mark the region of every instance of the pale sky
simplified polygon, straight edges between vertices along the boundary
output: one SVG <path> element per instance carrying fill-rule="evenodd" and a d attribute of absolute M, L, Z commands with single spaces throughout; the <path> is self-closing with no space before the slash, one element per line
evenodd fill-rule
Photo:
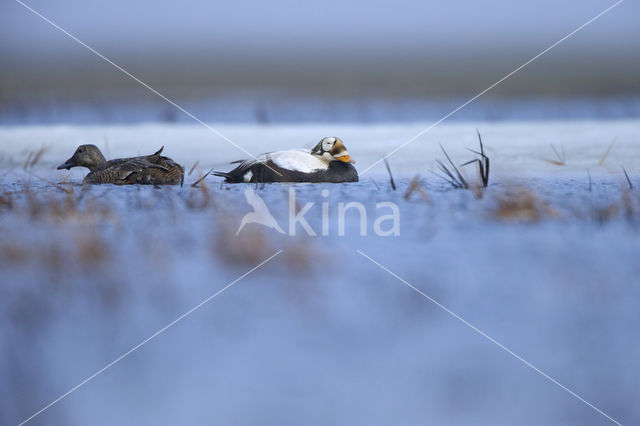
<path fill-rule="evenodd" d="M 177 2 L 110 0 L 70 0 L 66 1 L 26 0 L 28 4 L 76 36 L 96 47 L 115 52 L 162 52 L 168 49 L 193 49 L 206 48 L 214 51 L 270 49 L 276 54 L 285 54 L 293 49 L 300 55 L 308 48 L 331 51 L 354 47 L 379 54 L 386 50 L 403 49 L 416 50 L 423 46 L 490 49 L 494 46 L 517 48 L 522 45 L 545 45 L 557 40 L 613 3 L 609 0 L 560 1 L 556 0 L 466 0 L 435 1 L 413 0 L 324 0 L 315 2 L 294 0 L 246 1 L 227 1 L 184 0 Z M 48 52 L 70 52 L 77 48 L 68 39 L 13 0 L 4 0 L 0 5 L 0 53 L 20 51 L 24 54 L 44 54 Z M 636 0 L 627 0 L 585 30 L 569 44 L 575 47 L 616 48 L 640 47 L 640 5 Z"/>
<path fill-rule="evenodd" d="M 559 1 L 555 0 L 460 0 L 438 1 L 410 0 L 324 0 L 315 2 L 295 0 L 233 1 L 186 0 L 166 2 L 147 0 L 25 0 L 29 5 L 83 41 L 131 71 L 164 88 L 183 86 L 223 88 L 276 88 L 301 92 L 350 91 L 361 93 L 406 85 L 406 91 L 437 93 L 469 93 L 505 74 L 615 3 L 610 0 Z M 519 74 L 518 88 L 533 94 L 542 89 L 548 93 L 628 93 L 640 88 L 640 1 L 627 0 Z M 126 79 L 82 47 L 13 0 L 0 2 L 0 93 L 10 97 L 31 90 L 39 93 L 51 89 L 64 93 L 72 89 L 80 93 L 97 88 L 127 90 Z"/>

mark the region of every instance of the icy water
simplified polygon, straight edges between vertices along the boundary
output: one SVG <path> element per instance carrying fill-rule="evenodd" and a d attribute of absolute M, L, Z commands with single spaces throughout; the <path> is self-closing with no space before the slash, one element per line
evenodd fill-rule
<path fill-rule="evenodd" d="M 254 94 L 244 97 L 233 94 L 222 94 L 206 99 L 173 99 L 200 119 L 208 122 L 214 120 L 230 123 L 290 123 L 358 123 L 435 121 L 467 101 L 471 95 L 464 97 L 423 98 L 419 96 L 414 99 L 377 97 L 354 99 L 350 97 L 316 96 L 288 96 L 282 93 Z M 73 123 L 79 125 L 100 123 L 115 124 L 147 122 L 193 123 L 191 118 L 160 99 L 137 98 L 130 94 L 119 99 L 111 91 L 110 95 L 97 95 L 100 100 L 57 101 L 49 98 L 37 102 L 26 99 L 16 99 L 12 102 L 0 103 L 0 125 Z M 553 97 L 548 96 L 534 97 L 483 98 L 482 102 L 469 105 L 451 117 L 451 121 L 511 121 L 515 120 L 534 121 L 556 119 L 627 119 L 640 117 L 640 96 L 617 96 Z"/>
<path fill-rule="evenodd" d="M 481 129 L 494 171 L 488 189 L 456 190 L 430 172 L 442 142 L 458 164 L 474 157 L 463 148 L 476 146 L 475 123 L 446 126 L 390 160 L 397 184 L 395 192 L 380 165 L 361 176 L 359 184 L 227 185 L 210 176 L 196 188 L 189 186 L 211 166 L 222 167 L 239 152 L 218 142 L 214 152 L 208 134 L 189 126 L 20 127 L 0 129 L 3 172 L 0 176 L 0 297 L 2 362 L 0 366 L 0 424 L 18 424 L 218 291 L 224 291 L 35 418 L 28 424 L 283 424 L 610 424 L 608 419 L 469 327 L 469 323 L 619 422 L 633 425 L 640 421 L 635 395 L 640 382 L 639 343 L 640 209 L 637 120 L 615 122 L 496 124 Z M 183 187 L 81 187 L 82 171 L 55 171 L 52 167 L 68 158 L 78 143 L 93 141 L 115 157 L 165 144 L 165 153 L 195 170 Z M 331 126 L 229 127 L 223 129 L 256 153 L 316 134 L 341 136 L 361 171 L 422 126 Z M 246 189 L 260 196 L 286 234 L 251 223 L 236 235 L 242 217 L 252 210 L 246 200 Z M 376 236 L 373 222 L 390 211 L 376 205 L 391 202 L 399 211 L 399 235 Z M 306 220 L 318 236 L 312 237 L 298 224 L 295 236 L 289 235 L 290 204 L 298 213 L 309 204 Z M 360 212 L 353 208 L 344 215 L 344 236 L 340 231 L 339 203 L 360 202 L 366 214 L 365 236 L 361 236 Z M 34 165 L 23 168 L 27 156 L 43 145 L 48 148 Z M 624 165 L 635 187 L 630 191 L 619 166 Z M 565 158 L 562 166 L 545 160 L 559 161 L 549 143 Z M 278 252 L 266 265 L 235 281 Z M 600 164 L 614 137 L 616 142 Z"/>

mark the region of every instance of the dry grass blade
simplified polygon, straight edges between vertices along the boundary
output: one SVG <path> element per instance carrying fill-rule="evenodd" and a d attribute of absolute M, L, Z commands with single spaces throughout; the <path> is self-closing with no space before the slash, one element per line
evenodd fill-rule
<path fill-rule="evenodd" d="M 626 170 L 623 166 L 621 166 L 625 176 L 627 182 L 629 186 L 629 189 L 633 189 L 633 186 L 628 174 Z"/>
<path fill-rule="evenodd" d="M 384 158 L 384 163 L 388 172 L 391 186 L 394 191 L 396 190 L 396 187 L 392 173 L 390 169 L 390 167 L 386 158 Z"/>
<path fill-rule="evenodd" d="M 41 177 L 33 173 L 28 174 L 48 184 L 53 186 L 62 191 L 68 194 L 69 194 L 73 193 L 73 190 L 69 188 L 64 188 L 64 187 L 49 180 Z"/>
<path fill-rule="evenodd" d="M 524 188 L 520 189 L 515 188 L 498 197 L 498 206 L 491 212 L 494 218 L 504 221 L 525 222 L 537 222 L 546 217 L 553 217 L 559 215 L 551 206 L 529 190 Z"/>
<path fill-rule="evenodd" d="M 602 166 L 604 163 L 607 157 L 614 146 L 617 138 L 614 138 L 607 149 L 602 156 L 598 164 L 600 166 Z"/>
<path fill-rule="evenodd" d="M 458 180 L 462 185 L 462 187 L 467 188 L 468 188 L 468 184 L 457 167 L 453 162 L 448 154 L 442 145 L 440 145 L 441 148 L 445 156 L 450 164 L 452 168 L 456 173 Z"/>
<path fill-rule="evenodd" d="M 32 159 L 29 165 L 29 167 L 34 167 L 38 162 L 43 154 L 46 150 L 44 147 L 41 147 L 35 154 Z"/>
<path fill-rule="evenodd" d="M 209 174 L 213 172 L 213 169 L 212 169 L 207 172 L 207 173 L 192 184 L 191 187 L 197 187 L 199 183 L 205 179 Z"/>
<path fill-rule="evenodd" d="M 216 222 L 221 224 L 217 231 L 213 233 L 211 240 L 211 248 L 216 259 L 224 259 L 227 263 L 246 265 L 255 265 L 257 260 L 264 259 L 263 255 L 273 253 L 273 248 L 271 245 L 271 241 L 261 227 L 248 227 L 238 234 L 234 233 L 236 229 L 236 223 L 229 223 L 235 217 L 220 211 L 215 211 L 216 217 Z"/>
<path fill-rule="evenodd" d="M 488 176 L 486 175 L 485 168 L 483 161 L 480 159 L 474 159 L 460 165 L 460 167 L 462 167 L 475 163 L 478 165 L 478 169 L 482 187 L 486 187 L 488 184 Z"/>
<path fill-rule="evenodd" d="M 480 150 L 480 154 L 481 158 L 479 162 L 479 169 L 483 187 L 487 187 L 488 186 L 490 170 L 490 160 L 488 156 L 484 154 L 484 149 L 482 139 L 479 131 L 477 128 L 478 139 L 479 137 Z"/>
<path fill-rule="evenodd" d="M 30 151 L 28 154 L 27 158 L 24 164 L 23 165 L 23 170 L 26 170 L 29 166 L 31 160 L 33 156 L 33 152 Z"/>
<path fill-rule="evenodd" d="M 553 144 L 552 144 L 550 145 L 557 158 L 557 160 L 543 158 L 543 160 L 552 164 L 560 166 L 564 166 L 566 164 L 564 151 L 563 149 L 561 154 Z"/>
<path fill-rule="evenodd" d="M 630 189 L 623 191 L 622 196 L 621 203 L 624 210 L 625 216 L 629 222 L 633 222 L 636 216 L 636 212 L 634 204 L 632 198 Z"/>
<path fill-rule="evenodd" d="M 477 128 L 477 132 L 479 140 L 480 152 L 467 148 L 470 152 L 474 153 L 480 156 L 480 158 L 474 159 L 462 164 L 461 167 L 474 163 L 477 163 L 479 172 L 480 179 L 483 187 L 488 187 L 490 168 L 490 161 L 489 157 L 485 155 L 484 150 L 483 144 L 479 130 Z"/>
<path fill-rule="evenodd" d="M 0 211 L 1 211 L 6 208 L 8 210 L 14 209 L 13 208 L 14 204 L 14 200 L 13 193 L 6 191 L 2 194 L 0 194 Z"/>
<path fill-rule="evenodd" d="M 469 188 L 469 185 L 451 159 L 446 151 L 442 145 L 440 146 L 451 167 L 455 174 L 440 160 L 436 159 L 436 163 L 437 163 L 440 169 L 447 177 L 434 173 L 442 179 L 446 181 L 450 184 L 455 188 Z"/>
<path fill-rule="evenodd" d="M 604 205 L 594 205 L 588 212 L 588 216 L 600 224 L 604 224 L 617 218 L 624 217 L 630 224 L 635 225 L 637 224 L 640 217 L 640 196 L 634 199 L 632 190 L 624 186 L 621 191 L 621 195 L 620 199 L 610 204 Z"/>
<path fill-rule="evenodd" d="M 412 180 L 407 190 L 404 195 L 404 200 L 409 200 L 412 194 L 415 192 L 428 204 L 432 204 L 432 201 L 420 182 L 419 176 L 415 176 Z"/>
<path fill-rule="evenodd" d="M 559 152 L 553 144 L 551 144 L 551 147 L 558 158 L 563 162 L 565 162 L 565 155 L 564 148 L 561 148 L 561 153 Z"/>
<path fill-rule="evenodd" d="M 73 183 L 69 182 L 69 179 L 71 175 L 71 173 L 69 173 L 58 183 L 61 184 L 71 184 Z"/>
<path fill-rule="evenodd" d="M 198 165 L 199 165 L 199 159 L 192 167 L 189 171 L 188 174 L 188 176 L 190 176 Z"/>
<path fill-rule="evenodd" d="M 436 159 L 436 163 L 437 163 L 440 169 L 445 175 L 437 174 L 439 173 L 434 172 L 435 175 L 444 180 L 450 184 L 455 188 L 465 188 L 463 184 L 457 180 L 457 179 L 449 170 L 440 160 Z"/>

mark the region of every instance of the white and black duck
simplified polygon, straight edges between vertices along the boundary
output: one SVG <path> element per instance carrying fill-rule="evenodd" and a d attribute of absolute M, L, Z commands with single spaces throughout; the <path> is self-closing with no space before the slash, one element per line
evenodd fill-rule
<path fill-rule="evenodd" d="M 230 183 L 255 182 L 313 182 L 317 183 L 324 182 L 338 183 L 345 182 L 357 182 L 359 178 L 350 156 L 342 141 L 336 137 L 325 137 L 311 150 L 292 150 L 278 151 L 264 154 L 254 159 L 242 160 L 231 164 L 240 163 L 236 168 L 228 172 L 212 172 L 216 176 L 224 177 L 226 182 Z"/>

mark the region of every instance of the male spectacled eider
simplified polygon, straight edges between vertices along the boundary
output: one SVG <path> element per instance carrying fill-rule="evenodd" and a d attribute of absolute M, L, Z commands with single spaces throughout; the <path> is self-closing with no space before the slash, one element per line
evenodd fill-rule
<path fill-rule="evenodd" d="M 263 154 L 255 159 L 233 162 L 241 164 L 229 172 L 212 172 L 216 176 L 224 177 L 226 183 L 259 182 L 312 182 L 319 183 L 324 182 L 337 183 L 358 181 L 358 174 L 347 150 L 342 141 L 336 137 L 324 137 L 311 151 L 305 150 L 291 150 L 279 151 Z"/>
<path fill-rule="evenodd" d="M 184 168 L 169 158 L 159 155 L 163 152 L 163 147 L 152 155 L 110 160 L 106 161 L 102 153 L 95 145 L 88 144 L 79 146 L 71 157 L 64 163 L 57 167 L 57 169 L 69 169 L 73 167 L 81 166 L 89 169 L 90 173 L 85 177 L 84 182 L 91 184 L 114 184 L 118 185 L 133 184 L 174 185 L 178 184 L 182 185 L 184 176 Z"/>

